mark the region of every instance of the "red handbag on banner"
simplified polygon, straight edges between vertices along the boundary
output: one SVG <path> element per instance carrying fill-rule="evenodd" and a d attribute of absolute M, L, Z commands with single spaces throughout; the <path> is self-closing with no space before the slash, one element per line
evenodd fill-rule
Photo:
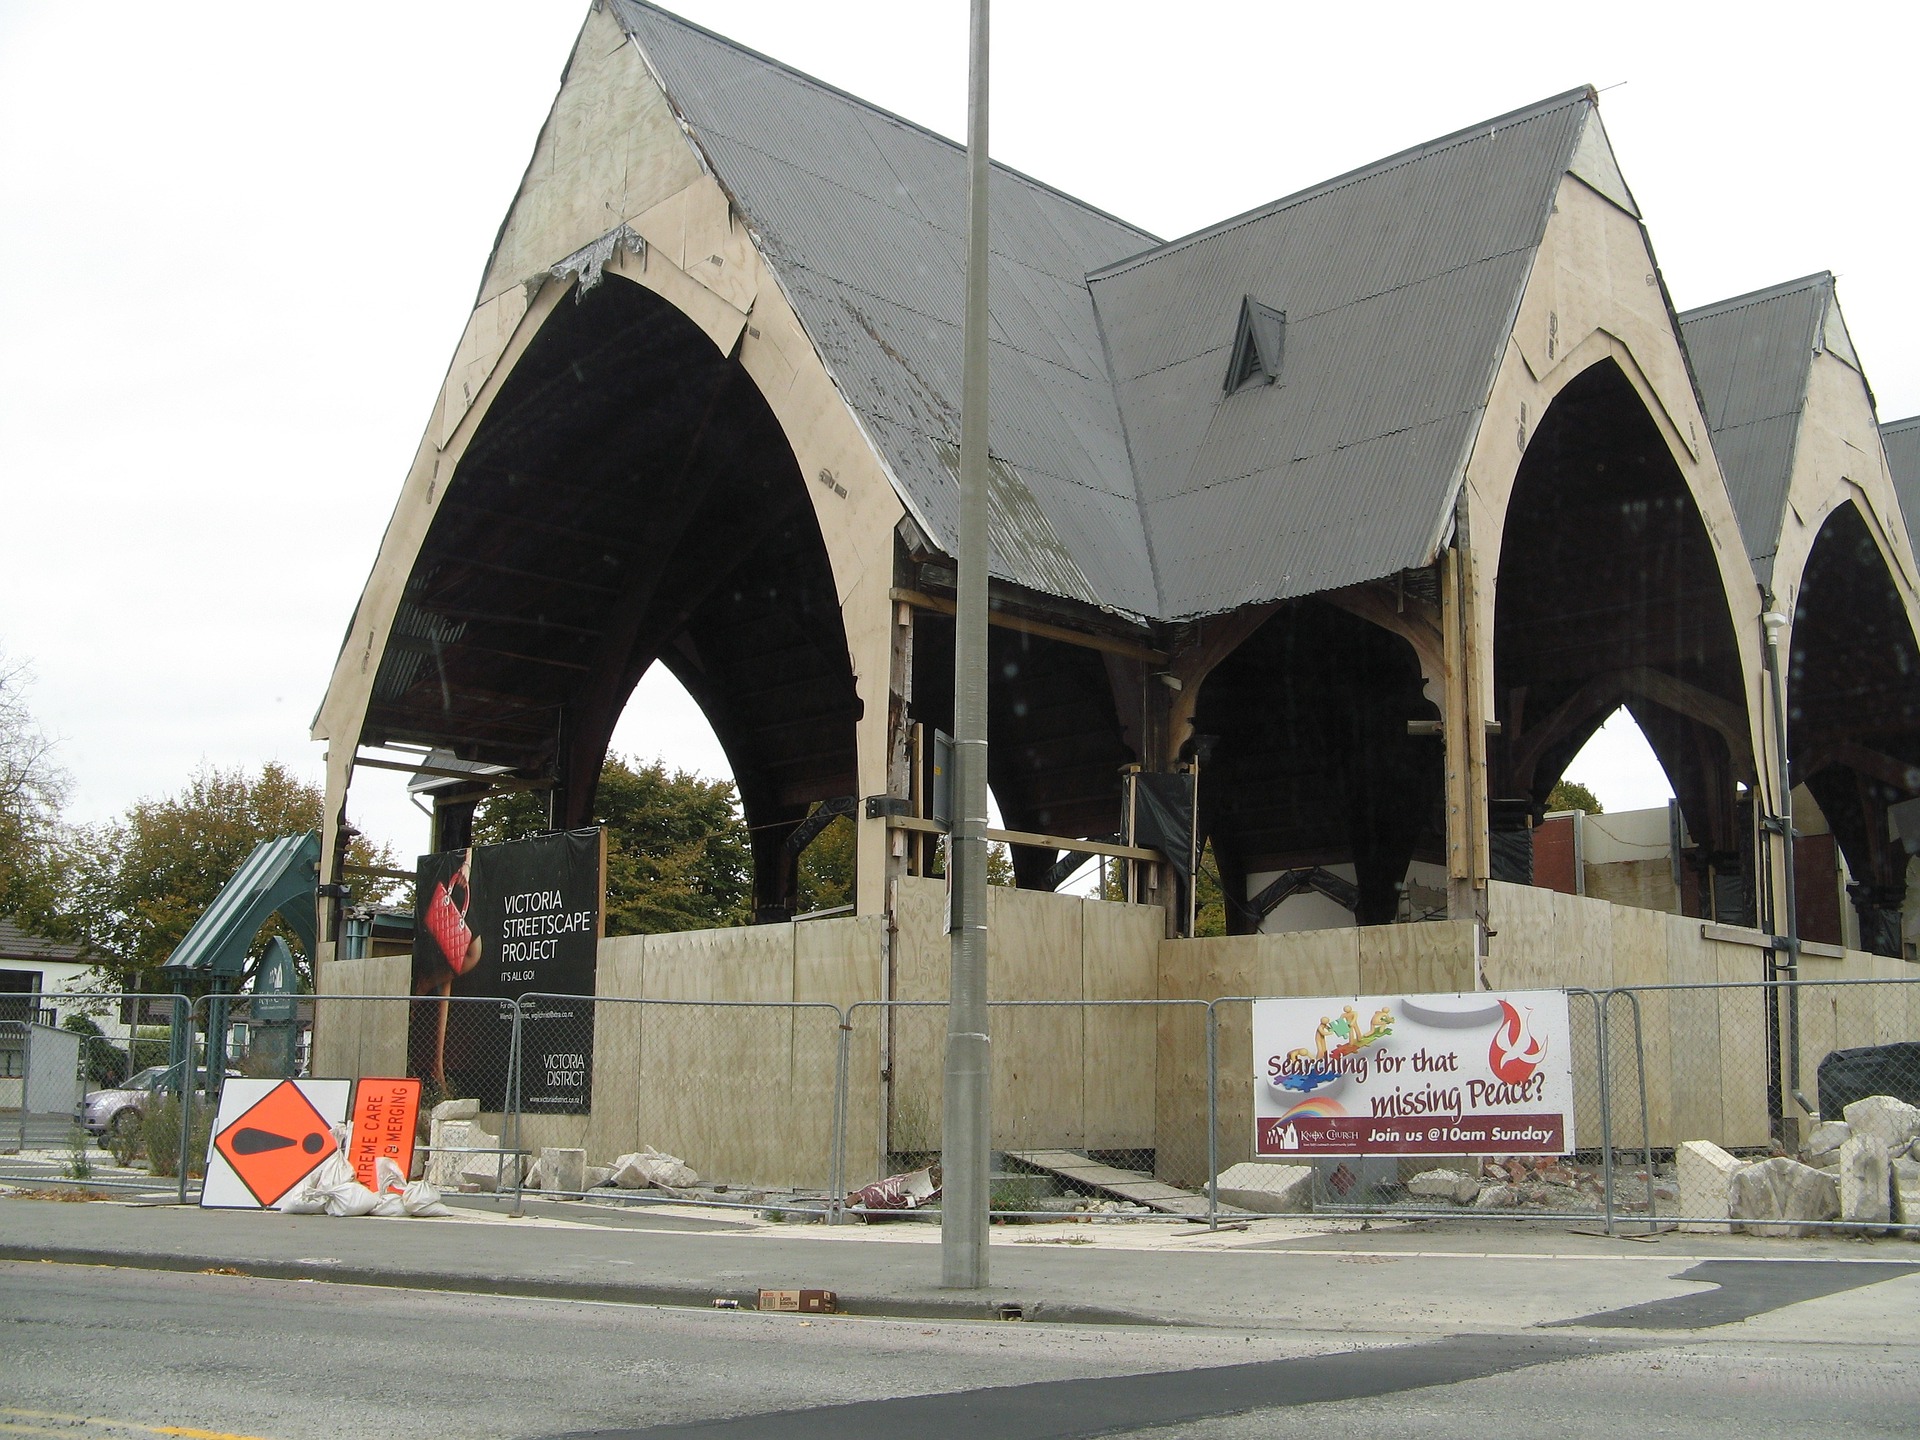
<path fill-rule="evenodd" d="M 427 927 L 456 975 L 464 974 L 478 957 L 470 957 L 473 936 L 466 919 L 466 910 L 471 897 L 470 887 L 455 876 L 461 897 L 457 904 L 446 882 L 436 883 L 425 917 Z"/>

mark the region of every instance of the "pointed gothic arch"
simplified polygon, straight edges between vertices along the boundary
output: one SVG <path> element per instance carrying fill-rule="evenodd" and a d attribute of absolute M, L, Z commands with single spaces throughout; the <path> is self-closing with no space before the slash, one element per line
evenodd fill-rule
<path fill-rule="evenodd" d="M 856 792 L 854 727 L 860 712 L 830 561 L 791 447 L 752 378 L 685 315 L 651 290 L 611 275 L 554 307 L 504 381 L 456 466 L 412 563 L 357 741 L 429 743 L 467 759 L 552 778 L 552 823 L 565 828 L 591 822 L 595 787 L 609 738 L 634 686 L 652 663 L 666 664 L 701 706 L 730 760 L 754 841 L 756 919 L 788 918 L 798 851 L 786 842 L 815 803 Z M 441 843 L 460 843 L 473 801 L 443 816 Z"/>
<path fill-rule="evenodd" d="M 1900 914 L 1905 895 L 1907 855 L 1888 825 L 1888 806 L 1920 795 L 1920 649 L 1894 577 L 1860 507 L 1849 499 L 1828 513 L 1808 554 L 1794 603 L 1787 664 L 1788 744 L 1796 778 L 1806 785 L 1825 814 L 1854 879 L 1849 892 L 1859 918 L 1862 947 L 1876 954 L 1901 954 Z"/>
<path fill-rule="evenodd" d="M 1494 835 L 1522 835 L 1573 757 L 1616 707 L 1627 705 L 1667 773 L 1699 852 L 1690 857 L 1701 879 L 1699 909 L 1717 918 L 1753 923 L 1751 816 L 1743 812 L 1740 787 L 1755 783 L 1744 671 L 1718 555 L 1687 482 L 1648 408 L 1618 363 L 1609 357 L 1588 366 L 1562 388 L 1527 441 L 1506 510 L 1494 607 L 1494 718 L 1500 729 L 1489 745 L 1489 789 Z M 1530 880 L 1530 851 L 1495 840 L 1496 879 Z"/>

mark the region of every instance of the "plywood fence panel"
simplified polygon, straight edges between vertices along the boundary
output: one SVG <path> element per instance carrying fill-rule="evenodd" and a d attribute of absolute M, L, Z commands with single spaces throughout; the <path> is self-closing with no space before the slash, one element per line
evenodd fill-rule
<path fill-rule="evenodd" d="M 882 999 L 885 934 L 885 917 L 874 915 L 805 922 L 795 926 L 792 998 L 797 1002 L 825 1002 L 845 1007 L 858 1001 Z"/>
<path fill-rule="evenodd" d="M 856 1036 L 872 1026 L 890 1030 L 888 1049 L 892 1079 L 889 1111 L 883 1118 L 886 1139 L 880 1150 L 919 1156 L 938 1151 L 940 1144 L 946 1016 L 943 1007 L 902 1007 L 883 1015 L 875 1010 L 855 1013 Z M 945 1001 L 951 944 L 944 930 L 945 887 L 942 881 L 910 878 L 901 881 L 896 892 L 893 993 L 899 1001 Z M 885 1166 L 885 1154 L 876 1163 Z"/>
<path fill-rule="evenodd" d="M 1669 1140 L 1676 1144 L 1689 1140 L 1708 1140 L 1719 1144 L 1726 1133 L 1722 1093 L 1720 1057 L 1721 1044 L 1720 1003 L 1717 991 L 1703 989 L 1670 991 L 1666 1001 L 1670 1053 L 1669 1084 L 1672 1103 Z M 1696 918 L 1663 916 L 1667 940 L 1667 981 L 1681 985 L 1706 985 L 1718 980 L 1719 963 Z"/>
<path fill-rule="evenodd" d="M 1618 997 L 1606 1008 L 1613 1055 L 1610 1078 L 1617 1144 L 1645 1140 L 1662 1147 L 1674 1144 L 1674 1046 L 1671 991 L 1649 990 L 1636 994 L 1639 1022 L 1638 1045 L 1644 1063 L 1647 1112 L 1644 1133 L 1641 1126 L 1639 1073 L 1635 1058 L 1635 1006 Z M 1663 985 L 1670 971 L 1669 917 L 1652 911 L 1606 906 L 1603 914 L 1590 917 L 1593 930 L 1604 929 L 1612 981 L 1638 985 Z M 1601 1130 L 1589 1127 L 1583 1113 L 1580 1122 L 1583 1134 L 1599 1139 Z M 1576 1094 L 1583 1088 L 1576 1075 Z"/>
<path fill-rule="evenodd" d="M 1772 1137 L 1772 1126 L 1768 1101 L 1768 1039 L 1766 993 L 1757 987 L 1719 990 L 1722 1138 L 1717 1142 L 1730 1149 L 1766 1146 Z M 1751 981 L 1762 977 L 1758 961 L 1764 953 L 1752 947 L 1709 940 L 1721 982 Z"/>
<path fill-rule="evenodd" d="M 824 1001 L 844 1007 L 883 996 L 887 921 L 881 916 L 860 916 L 805 923 L 796 927 L 795 998 L 799 1001 Z M 848 1094 L 847 1184 L 851 1190 L 880 1177 L 879 1139 L 883 1113 L 883 1026 L 878 1012 L 869 1008 L 851 1011 L 853 1024 L 847 1036 Z M 794 1144 L 809 1150 L 819 1143 L 831 1144 L 832 1082 L 838 1055 L 822 1051 L 821 1027 L 830 1027 L 836 1038 L 838 1022 L 828 1011 L 797 1013 L 794 1044 L 796 1104 Z"/>
<path fill-rule="evenodd" d="M 1473 923 L 1466 921 L 1433 922 L 1359 927 L 1353 932 L 1357 937 L 1358 994 L 1367 995 L 1467 992 L 1475 988 Z"/>
<path fill-rule="evenodd" d="M 639 1150 L 645 1143 L 641 1121 L 641 1087 L 646 1005 L 607 996 L 596 1002 L 594 1022 L 594 1085 L 590 1120 L 584 1141 L 590 1163 L 606 1163 L 620 1154 Z M 631 972 L 632 989 L 639 989 L 642 946 L 625 944 L 613 970 Z M 609 980 L 608 965 L 603 946 L 600 980 Z M 616 980 L 629 978 L 616 972 Z"/>
<path fill-rule="evenodd" d="M 1079 1004 L 1025 1008 L 997 1005 L 990 1009 L 992 1069 L 992 1132 L 996 1148 L 1080 1148 L 1084 1142 L 1082 1086 L 1084 1010 Z M 1079 1000 L 1083 998 L 1084 971 L 1082 905 L 1078 898 L 1005 887 L 989 888 L 989 997 L 995 1000 Z"/>
<path fill-rule="evenodd" d="M 329 962 L 321 966 L 316 980 L 322 997 L 316 1001 L 311 1072 L 322 1077 L 398 1076 L 407 1074 L 411 971 L 410 956 L 393 956 Z"/>
<path fill-rule="evenodd" d="M 1555 910 L 1556 892 L 1502 882 L 1489 882 L 1489 934 L 1484 972 L 1487 983 L 1497 989 L 1521 989 L 1559 986 L 1570 983 L 1566 977 L 1575 972 L 1561 948 L 1563 942 Z"/>
<path fill-rule="evenodd" d="M 1156 1070 L 1160 1059 L 1156 1005 L 1159 952 L 1164 932 L 1164 910 L 1089 899 L 1082 903 L 1083 991 L 1089 1000 L 1143 1001 L 1149 1003 L 1089 1008 L 1084 1015 L 1082 1063 L 1085 1146 L 1092 1150 L 1151 1148 L 1155 1145 Z"/>

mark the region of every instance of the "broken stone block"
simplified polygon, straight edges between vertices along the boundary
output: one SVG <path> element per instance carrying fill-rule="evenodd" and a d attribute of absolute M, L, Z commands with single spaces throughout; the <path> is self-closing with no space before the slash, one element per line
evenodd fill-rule
<path fill-rule="evenodd" d="M 622 1155 L 616 1159 L 611 1179 L 621 1188 L 638 1189 L 654 1186 L 671 1189 L 687 1188 L 698 1184 L 698 1174 L 678 1158 L 655 1150 L 649 1145 L 641 1152 Z"/>
<path fill-rule="evenodd" d="M 1840 1219 L 1867 1227 L 1884 1226 L 1890 1219 L 1890 1191 L 1889 1158 L 1886 1145 L 1875 1135 L 1855 1134 L 1840 1147 L 1838 1173 Z"/>
<path fill-rule="evenodd" d="M 1839 1218 L 1839 1191 L 1836 1177 L 1783 1156 L 1740 1167 L 1729 1182 L 1728 1215 L 1750 1234 L 1801 1236 L 1819 1232 L 1808 1223 Z"/>
<path fill-rule="evenodd" d="M 1744 1164 L 1715 1143 L 1689 1140 L 1675 1150 L 1679 1190 L 1678 1203 L 1681 1216 L 1705 1220 L 1729 1215 L 1729 1187 L 1732 1176 Z M 1683 1224 L 1681 1229 L 1695 1231 L 1718 1231 L 1721 1226 L 1705 1223 Z"/>
<path fill-rule="evenodd" d="M 431 1141 L 432 1153 L 427 1169 L 426 1178 L 428 1183 L 441 1190 L 459 1189 L 461 1183 L 461 1170 L 471 1157 L 459 1152 L 465 1147 L 473 1143 L 470 1137 L 478 1128 L 476 1121 L 462 1119 L 435 1121 Z"/>
<path fill-rule="evenodd" d="M 1515 1208 L 1519 1202 L 1519 1192 L 1511 1185 L 1501 1183 L 1489 1185 L 1479 1193 L 1474 1202 L 1475 1208 Z"/>
<path fill-rule="evenodd" d="M 586 1188 L 590 1190 L 608 1185 L 612 1179 L 613 1171 L 611 1167 L 588 1165 L 586 1169 Z"/>
<path fill-rule="evenodd" d="M 498 1153 L 502 1143 L 499 1137 L 483 1130 L 475 1122 L 454 1122 L 472 1124 L 466 1143 L 471 1150 L 478 1152 L 459 1156 L 459 1179 L 462 1185 L 486 1192 L 514 1189 L 519 1178 L 518 1157 Z"/>
<path fill-rule="evenodd" d="M 1881 1140 L 1890 1154 L 1905 1151 L 1920 1134 L 1920 1108 L 1890 1096 L 1876 1095 L 1856 1101 L 1844 1108 L 1845 1119 L 1854 1133 L 1872 1135 Z"/>
<path fill-rule="evenodd" d="M 579 1193 L 587 1189 L 586 1154 L 584 1149 L 557 1147 L 543 1147 L 537 1162 L 540 1173 L 540 1188 L 546 1192 Z"/>
<path fill-rule="evenodd" d="M 1460 1171 L 1447 1169 L 1435 1169 L 1416 1175 L 1406 1183 L 1409 1195 L 1429 1199 L 1441 1199 L 1456 1204 L 1470 1204 L 1475 1202 L 1480 1190 L 1479 1182 L 1475 1178 Z"/>
<path fill-rule="evenodd" d="M 1891 1218 L 1896 1223 L 1906 1225 L 1920 1225 L 1920 1160 L 1898 1159 L 1890 1162 L 1892 1195 Z M 1920 1242 L 1920 1230 L 1906 1232 L 1906 1239 Z"/>
<path fill-rule="evenodd" d="M 475 1119 L 479 1114 L 479 1099 L 470 1097 L 443 1101 L 433 1107 L 430 1119 L 435 1123 L 446 1121 Z"/>
<path fill-rule="evenodd" d="M 1217 1179 L 1219 1204 L 1264 1214 L 1307 1213 L 1313 1208 L 1313 1167 L 1259 1162 L 1239 1162 L 1221 1173 Z"/>
<path fill-rule="evenodd" d="M 1801 1157 L 1804 1163 L 1820 1168 L 1831 1168 L 1839 1163 L 1838 1154 L 1840 1147 L 1852 1134 L 1852 1127 L 1843 1121 L 1824 1121 L 1813 1128 Z"/>

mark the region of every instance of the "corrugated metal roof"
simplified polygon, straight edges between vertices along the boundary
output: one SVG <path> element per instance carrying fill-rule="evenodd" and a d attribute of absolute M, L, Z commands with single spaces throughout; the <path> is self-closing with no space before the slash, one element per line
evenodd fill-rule
<path fill-rule="evenodd" d="M 1000 166 L 992 178 L 992 545 L 994 574 L 1030 588 L 1143 616 L 1184 618 L 1357 582 L 1427 562 L 1445 523 L 1559 180 L 1580 153 L 1589 169 L 1611 154 L 1586 131 L 1598 122 L 1592 91 L 1582 89 L 1429 143 L 1171 244 Z M 614 12 L 656 73 L 708 164 L 741 209 L 820 352 L 936 545 L 957 549 L 957 486 L 947 457 L 958 441 L 965 242 L 964 148 L 638 0 L 614 0 Z M 1222 381 L 1243 295 L 1288 314 L 1282 382 L 1225 397 Z"/>
<path fill-rule="evenodd" d="M 1920 533 L 1920 414 L 1906 419 L 1889 422 L 1880 428 L 1892 481 L 1911 535 Z"/>
<path fill-rule="evenodd" d="M 1789 489 L 1812 360 L 1834 303 L 1832 275 L 1824 272 L 1688 311 L 1679 317 L 1683 340 L 1701 390 L 1712 439 L 1750 558 L 1761 583 L 1769 582 Z"/>
<path fill-rule="evenodd" d="M 185 934 L 161 968 L 172 972 L 199 972 L 235 978 L 244 972 L 247 949 L 268 917 L 278 910 L 299 936 L 311 956 L 315 937 L 314 895 L 320 860 L 319 832 L 315 831 L 260 842 Z"/>
<path fill-rule="evenodd" d="M 940 447 L 958 444 L 965 254 L 964 148 L 646 4 L 616 0 L 615 13 L 636 40 L 720 180 L 742 209 L 823 357 L 881 449 L 908 503 L 949 551 L 957 548 L 957 494 Z M 991 451 L 1000 460 L 990 521 L 993 573 L 1030 588 L 1136 614 L 1153 614 L 1156 595 L 1135 508 L 1124 437 L 1084 276 L 1089 270 L 1136 251 L 1155 237 L 998 165 L 992 179 L 993 314 Z"/>
<path fill-rule="evenodd" d="M 1419 147 L 1096 273 L 1090 283 L 1106 335 L 1160 587 L 1160 615 L 1177 619 L 1337 587 L 1424 564 L 1444 524 L 1561 177 L 1594 110 L 1591 92 L 1580 90 Z M 1286 354 L 1280 384 L 1227 395 L 1223 383 L 1243 294 L 1287 314 Z"/>

